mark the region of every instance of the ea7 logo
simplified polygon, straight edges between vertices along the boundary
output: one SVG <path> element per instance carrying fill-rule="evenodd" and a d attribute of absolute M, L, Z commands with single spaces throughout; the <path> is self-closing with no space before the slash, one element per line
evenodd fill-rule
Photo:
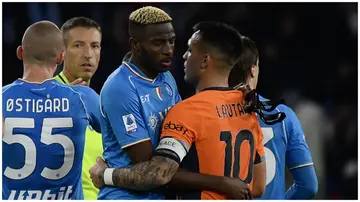
<path fill-rule="evenodd" d="M 140 96 L 141 101 L 142 103 L 149 102 L 149 94 L 147 94 L 143 96 Z"/>
<path fill-rule="evenodd" d="M 171 121 L 169 122 L 164 124 L 163 127 L 164 130 L 175 130 L 181 132 L 185 135 L 188 130 L 188 128 L 187 130 L 184 126 L 177 124 L 171 122 Z"/>

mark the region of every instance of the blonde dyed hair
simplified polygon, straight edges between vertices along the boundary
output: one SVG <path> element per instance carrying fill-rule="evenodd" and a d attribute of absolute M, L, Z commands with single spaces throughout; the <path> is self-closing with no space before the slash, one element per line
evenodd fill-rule
<path fill-rule="evenodd" d="M 129 17 L 129 20 L 134 23 L 139 24 L 146 25 L 151 24 L 155 24 L 164 23 L 172 21 L 172 19 L 166 12 L 161 9 L 154 7 L 150 6 L 146 6 L 138 9 L 132 12 Z"/>

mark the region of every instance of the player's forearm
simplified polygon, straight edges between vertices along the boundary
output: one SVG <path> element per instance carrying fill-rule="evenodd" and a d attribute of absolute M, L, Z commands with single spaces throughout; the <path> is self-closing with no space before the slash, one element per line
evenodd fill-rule
<path fill-rule="evenodd" d="M 293 177 L 295 182 L 294 183 L 289 189 L 286 193 L 285 196 L 286 199 L 310 199 L 314 197 L 317 192 L 318 188 L 318 183 L 314 167 L 312 166 L 305 166 L 307 167 L 297 168 L 291 171 L 291 173 Z"/>
<path fill-rule="evenodd" d="M 206 175 L 207 174 L 194 173 L 180 168 L 176 173 L 170 182 L 175 188 L 184 190 L 185 189 L 192 189 L 203 190 L 214 191 L 219 193 L 223 193 L 222 186 L 223 181 L 223 177 L 218 176 Z"/>
<path fill-rule="evenodd" d="M 164 157 L 158 156 L 154 156 L 150 161 L 139 163 L 135 165 L 131 168 L 119 168 L 115 169 L 112 175 L 112 179 L 115 186 L 122 188 L 134 190 L 143 190 L 141 191 L 149 190 L 168 183 L 171 179 L 175 173 L 178 167 L 178 163 L 171 159 Z"/>

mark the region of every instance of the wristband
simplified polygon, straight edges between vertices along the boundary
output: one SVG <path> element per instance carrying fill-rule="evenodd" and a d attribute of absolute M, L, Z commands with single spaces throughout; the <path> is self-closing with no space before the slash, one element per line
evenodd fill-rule
<path fill-rule="evenodd" d="M 114 185 L 113 181 L 112 176 L 114 169 L 115 168 L 106 168 L 104 172 L 104 181 L 105 185 L 107 185 L 114 186 Z"/>

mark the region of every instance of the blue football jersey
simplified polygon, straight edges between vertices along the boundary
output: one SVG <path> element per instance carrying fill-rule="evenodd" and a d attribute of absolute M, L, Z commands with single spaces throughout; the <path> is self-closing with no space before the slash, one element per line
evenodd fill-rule
<path fill-rule="evenodd" d="M 264 137 L 263 141 L 266 161 L 266 189 L 264 194 L 260 199 L 285 199 L 286 186 L 285 179 L 285 173 L 286 165 L 290 170 L 301 167 L 313 165 L 311 155 L 300 123 L 295 113 L 288 107 L 284 105 L 279 105 L 275 110 L 269 113 L 265 112 L 265 114 L 271 114 L 279 112 L 283 112 L 286 114 L 286 118 L 281 122 L 274 125 L 267 125 L 259 118 L 260 123 Z M 260 97 L 260 101 L 265 101 L 264 97 Z"/>
<path fill-rule="evenodd" d="M 41 83 L 30 83 L 20 79 L 2 88 L 3 101 L 3 116 L 5 123 L 5 131 L 2 145 L 3 155 L 2 162 L 3 174 L 2 199 L 17 199 L 21 200 L 36 199 L 48 200 L 53 199 L 83 199 L 83 194 L 81 182 L 81 171 L 86 127 L 89 123 L 94 129 L 100 132 L 100 123 L 99 96 L 90 88 L 81 86 L 71 87 L 64 85 L 53 79 L 47 80 Z"/>
<path fill-rule="evenodd" d="M 165 72 L 161 73 L 154 79 L 149 79 L 133 64 L 129 62 L 124 63 L 109 76 L 102 89 L 100 95 L 101 117 L 101 124 L 104 150 L 103 157 L 110 168 L 123 167 L 130 167 L 133 165 L 131 159 L 123 149 L 143 141 L 151 140 L 154 150 L 158 144 L 162 122 L 168 110 L 174 105 L 181 100 L 175 81 L 170 72 Z M 131 191 L 113 187 L 104 187 L 99 191 L 98 199 L 164 199 L 163 194 L 158 192 L 145 192 Z"/>

